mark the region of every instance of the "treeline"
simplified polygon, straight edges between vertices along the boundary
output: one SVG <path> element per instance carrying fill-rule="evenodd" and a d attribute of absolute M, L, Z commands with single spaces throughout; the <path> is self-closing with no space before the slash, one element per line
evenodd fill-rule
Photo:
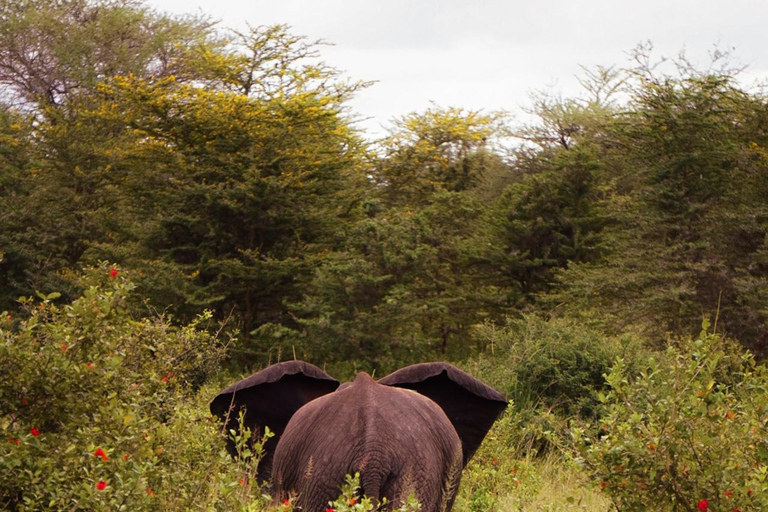
<path fill-rule="evenodd" d="M 393 121 L 388 137 L 369 143 L 357 128 L 348 100 L 367 83 L 350 81 L 320 60 L 321 46 L 294 35 L 284 26 L 260 27 L 243 34 L 223 30 L 204 17 L 176 17 L 154 11 L 138 0 L 32 0 L 0 4 L 0 213 L 0 310 L 17 315 L 19 297 L 58 291 L 69 301 L 81 294 L 77 276 L 81 268 L 107 260 L 129 274 L 150 307 L 188 323 L 206 309 L 238 335 L 229 357 L 248 366 L 295 356 L 322 365 L 350 362 L 383 371 L 405 363 L 438 359 L 458 360 L 482 350 L 488 341 L 476 328 L 529 312 L 574 319 L 611 334 L 635 332 L 650 346 L 661 346 L 669 335 L 698 334 L 704 318 L 760 356 L 768 354 L 768 105 L 764 93 L 745 89 L 727 65 L 700 70 L 681 59 L 670 70 L 655 63 L 649 48 L 638 47 L 628 68 L 600 68 L 584 75 L 584 98 L 566 99 L 543 95 L 534 98 L 530 125 L 514 126 L 501 114 L 434 108 Z M 135 312 L 145 311 L 148 304 L 134 303 Z"/>

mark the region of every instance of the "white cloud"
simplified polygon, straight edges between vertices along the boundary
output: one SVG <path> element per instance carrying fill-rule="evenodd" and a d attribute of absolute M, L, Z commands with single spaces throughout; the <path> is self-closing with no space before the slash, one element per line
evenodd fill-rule
<path fill-rule="evenodd" d="M 374 135 L 382 133 L 379 126 L 393 117 L 429 107 L 431 101 L 438 104 L 490 110 L 503 109 L 515 112 L 527 102 L 527 92 L 553 85 L 567 95 L 576 92 L 579 66 L 626 64 L 626 53 L 642 41 L 652 40 L 660 55 L 674 56 L 682 49 L 697 62 L 706 63 L 708 53 L 716 43 L 723 48 L 735 47 L 737 61 L 750 67 L 745 78 L 768 78 L 768 47 L 765 43 L 764 21 L 768 18 L 768 2 L 753 0 L 650 0 L 639 2 L 608 0 L 346 0 L 147 0 L 148 5 L 171 12 L 203 12 L 223 21 L 224 26 L 243 28 L 246 22 L 256 26 L 283 23 L 293 26 L 293 32 L 314 39 L 324 39 L 336 45 L 322 51 L 325 62 L 344 71 L 352 78 L 379 82 L 359 95 L 351 106 L 364 117 L 372 117 L 363 125 Z"/>

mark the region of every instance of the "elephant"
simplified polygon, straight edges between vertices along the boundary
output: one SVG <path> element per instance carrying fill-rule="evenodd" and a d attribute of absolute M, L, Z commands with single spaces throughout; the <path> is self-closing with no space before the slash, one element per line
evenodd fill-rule
<path fill-rule="evenodd" d="M 309 512 L 323 511 L 338 496 L 346 475 L 360 472 L 360 493 L 380 502 L 384 497 L 389 505 L 397 507 L 412 493 L 421 503 L 423 512 L 445 512 L 451 509 L 456 496 L 462 471 L 508 403 L 501 394 L 453 365 L 444 362 L 422 363 L 405 367 L 376 381 L 366 373 L 359 373 L 353 381 L 342 384 L 315 366 L 299 360 L 274 364 L 222 390 L 210 404 L 211 412 L 223 420 L 227 430 L 237 427 L 239 413 L 244 408 L 244 422 L 259 439 L 268 427 L 275 435 L 264 444 L 264 453 L 257 467 L 257 477 L 270 485 L 273 497 L 278 502 L 295 495 L 297 509 Z M 229 441 L 228 448 L 235 455 L 234 443 Z"/>

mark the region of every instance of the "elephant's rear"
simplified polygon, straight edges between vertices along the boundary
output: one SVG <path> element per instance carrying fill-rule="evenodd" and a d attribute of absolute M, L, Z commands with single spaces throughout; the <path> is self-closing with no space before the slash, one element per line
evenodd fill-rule
<path fill-rule="evenodd" d="M 346 388 L 311 402 L 297 412 L 285 432 L 276 452 L 273 479 L 280 499 L 293 492 L 299 494 L 298 503 L 307 512 L 321 511 L 339 494 L 345 475 L 360 472 L 361 493 L 376 499 L 386 498 L 395 508 L 412 492 L 421 503 L 423 512 L 441 512 L 449 509 L 457 489 L 462 468 L 461 443 L 452 425 L 440 408 L 430 400 L 412 391 L 378 385 L 363 374 Z"/>
<path fill-rule="evenodd" d="M 458 488 L 463 467 L 460 446 L 455 450 L 445 449 L 436 454 L 434 450 L 407 450 L 398 457 L 411 458 L 406 466 L 397 466 L 391 467 L 380 475 L 368 475 L 368 481 L 361 476 L 361 486 L 364 493 L 372 492 L 367 495 L 379 498 L 386 497 L 387 501 L 398 507 L 412 494 L 421 502 L 423 512 L 443 512 L 451 509 Z M 374 478 L 382 483 L 377 493 Z M 430 446 L 426 443 L 417 446 L 421 447 Z"/>
<path fill-rule="evenodd" d="M 402 422 L 386 423 L 383 428 L 374 428 L 369 434 L 387 439 L 386 445 L 379 445 L 377 441 L 371 441 L 355 466 L 361 475 L 361 492 L 370 497 L 380 499 L 384 497 L 397 508 L 412 493 L 420 502 L 424 512 L 449 510 L 459 484 L 462 467 L 460 442 L 450 424 L 444 424 L 437 418 L 431 418 L 427 423 L 423 415 L 411 415 L 409 420 Z M 385 417 L 377 417 L 378 426 L 389 420 Z"/>

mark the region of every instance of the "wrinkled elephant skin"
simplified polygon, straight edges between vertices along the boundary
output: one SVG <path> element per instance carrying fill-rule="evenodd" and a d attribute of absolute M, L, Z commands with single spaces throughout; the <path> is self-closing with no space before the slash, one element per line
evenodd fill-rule
<path fill-rule="evenodd" d="M 298 507 L 307 512 L 323 511 L 331 500 L 336 498 L 347 474 L 360 473 L 361 493 L 378 500 L 384 497 L 396 508 L 411 493 L 422 503 L 422 512 L 443 512 L 451 509 L 457 491 L 462 470 L 507 404 L 499 393 L 449 363 L 426 363 L 409 366 L 376 381 L 363 372 L 352 382 L 342 385 L 316 367 L 301 361 L 292 361 L 271 366 L 225 389 L 211 402 L 211 412 L 227 421 L 227 428 L 236 428 L 239 409 L 245 407 L 245 422 L 257 436 L 263 435 L 265 425 L 276 434 L 267 444 L 258 469 L 258 477 L 271 483 L 276 501 L 296 494 Z M 234 455 L 234 445 L 230 441 L 229 449 Z"/>

